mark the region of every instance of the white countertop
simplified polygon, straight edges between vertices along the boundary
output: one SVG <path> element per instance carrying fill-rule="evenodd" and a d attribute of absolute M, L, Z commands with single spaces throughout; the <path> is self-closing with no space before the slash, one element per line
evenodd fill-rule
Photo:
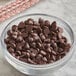
<path fill-rule="evenodd" d="M 0 34 L 2 32 L 4 28 L 9 22 L 10 21 L 15 18 L 19 16 L 24 14 L 37 13 L 43 13 L 51 15 L 54 15 L 61 18 L 66 21 L 68 21 L 71 25 L 71 26 L 74 30 L 75 34 L 76 32 L 76 28 L 75 30 L 76 26 L 75 27 L 76 23 L 76 18 L 74 12 L 75 11 L 76 11 L 76 8 L 76 7 L 73 8 L 72 6 L 72 9 L 75 9 L 74 11 L 69 12 L 71 10 L 69 10 L 65 7 L 64 6 L 60 1 L 62 0 L 41 0 L 38 4 L 32 7 L 21 13 L 2 23 L 0 23 Z M 15 69 L 8 63 L 7 62 L 4 58 L 2 52 L 1 48 L 0 51 L 1 51 L 0 54 L 0 76 L 26 76 L 22 74 Z M 76 57 L 75 59 L 76 54 L 76 53 L 75 53 L 71 60 L 59 71 L 57 72 L 55 76 L 76 76 Z M 69 0 L 73 2 L 74 1 L 76 2 L 76 0 L 71 0 Z M 10 0 L 5 0 L 6 2 Z M 0 3 L 1 5 L 3 4 L 1 3 Z M 69 5 L 68 3 L 67 5 Z"/>

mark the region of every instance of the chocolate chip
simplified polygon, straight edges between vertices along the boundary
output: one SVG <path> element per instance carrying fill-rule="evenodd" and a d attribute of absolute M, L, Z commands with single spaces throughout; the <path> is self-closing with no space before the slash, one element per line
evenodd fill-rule
<path fill-rule="evenodd" d="M 29 42 L 33 42 L 35 40 L 31 37 L 29 37 Z"/>
<path fill-rule="evenodd" d="M 15 39 L 17 39 L 18 33 L 19 32 L 13 32 L 12 34 L 12 38 Z"/>
<path fill-rule="evenodd" d="M 21 34 L 22 33 L 25 33 L 26 32 L 25 27 L 24 29 L 20 29 Z"/>
<path fill-rule="evenodd" d="M 30 45 L 32 48 L 36 48 L 36 43 L 34 42 L 32 43 L 30 43 Z"/>
<path fill-rule="evenodd" d="M 50 23 L 47 19 L 45 22 L 45 25 L 49 27 L 50 25 Z"/>
<path fill-rule="evenodd" d="M 49 48 L 51 47 L 47 48 L 47 52 L 51 53 L 53 51 Z"/>
<path fill-rule="evenodd" d="M 64 49 L 67 53 L 71 47 L 72 46 L 68 43 L 69 44 L 65 44 L 65 47 Z"/>
<path fill-rule="evenodd" d="M 29 58 L 28 57 L 28 62 L 32 64 L 36 64 L 34 61 Z"/>
<path fill-rule="evenodd" d="M 21 29 L 25 28 L 25 23 L 24 22 L 20 22 L 18 26 L 19 29 Z"/>
<path fill-rule="evenodd" d="M 22 33 L 22 37 L 25 38 L 28 36 L 28 33 L 24 33 L 26 32 Z"/>
<path fill-rule="evenodd" d="M 49 28 L 47 27 L 45 28 L 44 29 L 44 33 L 46 37 L 47 37 L 50 32 Z"/>
<path fill-rule="evenodd" d="M 13 25 L 12 27 L 12 31 L 17 31 L 18 30 L 18 26 L 17 25 Z"/>
<path fill-rule="evenodd" d="M 58 38 L 61 39 L 62 37 L 61 33 L 58 33 Z"/>
<path fill-rule="evenodd" d="M 7 38 L 5 39 L 4 40 L 4 41 L 6 44 L 9 43 L 9 39 Z"/>
<path fill-rule="evenodd" d="M 32 29 L 33 28 L 32 25 L 26 25 L 26 33 L 30 32 Z"/>
<path fill-rule="evenodd" d="M 7 33 L 7 35 L 11 36 L 12 32 L 12 30 L 8 30 Z"/>
<path fill-rule="evenodd" d="M 49 39 L 45 39 L 44 42 L 46 43 L 50 43 L 50 39 L 48 38 Z"/>
<path fill-rule="evenodd" d="M 39 36 L 35 33 L 32 33 L 32 35 L 34 39 L 35 40 L 39 40 Z"/>
<path fill-rule="evenodd" d="M 26 55 L 29 59 L 30 56 L 30 53 L 27 52 Z"/>
<path fill-rule="evenodd" d="M 33 25 L 34 23 L 33 19 L 29 18 L 26 22 L 26 24 Z"/>
<path fill-rule="evenodd" d="M 39 35 L 42 31 L 42 30 L 40 26 L 33 26 L 33 30 L 37 32 Z"/>
<path fill-rule="evenodd" d="M 21 51 L 17 51 L 18 55 L 21 55 L 22 54 Z"/>
<path fill-rule="evenodd" d="M 17 35 L 12 35 L 13 40 L 14 39 L 17 39 Z"/>
<path fill-rule="evenodd" d="M 62 39 L 63 39 L 66 44 L 67 42 L 67 38 L 63 36 L 62 35 Z"/>
<path fill-rule="evenodd" d="M 40 26 L 40 24 L 36 21 L 34 21 L 34 25 L 36 26 Z"/>
<path fill-rule="evenodd" d="M 40 52 L 42 55 L 46 55 L 46 52 L 42 50 Z"/>
<path fill-rule="evenodd" d="M 53 61 L 57 60 L 56 59 L 56 58 L 53 54 L 52 57 Z"/>
<path fill-rule="evenodd" d="M 63 33 L 63 29 L 60 27 L 57 28 L 58 32 Z"/>
<path fill-rule="evenodd" d="M 38 22 L 41 24 L 45 21 L 41 18 L 40 17 Z"/>
<path fill-rule="evenodd" d="M 22 50 L 22 46 L 21 43 L 18 43 L 16 47 L 16 50 Z"/>
<path fill-rule="evenodd" d="M 58 51 L 60 53 L 64 51 L 62 48 L 59 48 Z"/>
<path fill-rule="evenodd" d="M 30 47 L 28 43 L 26 43 L 25 46 L 26 49 L 29 49 Z"/>
<path fill-rule="evenodd" d="M 11 53 L 14 53 L 14 49 L 11 47 L 9 49 L 8 47 L 8 51 Z"/>
<path fill-rule="evenodd" d="M 32 33 L 30 34 L 34 37 L 38 36 L 37 33 Z"/>
<path fill-rule="evenodd" d="M 36 56 L 36 53 L 31 53 L 31 56 L 34 57 Z"/>
<path fill-rule="evenodd" d="M 47 58 L 45 57 L 43 57 L 43 61 L 47 62 Z"/>
<path fill-rule="evenodd" d="M 44 41 L 45 39 L 45 37 L 42 32 L 40 35 L 41 40 Z"/>
<path fill-rule="evenodd" d="M 22 57 L 23 57 L 27 55 L 27 54 L 26 50 L 25 53 L 23 50 L 21 58 Z"/>
<path fill-rule="evenodd" d="M 24 62 L 27 62 L 27 59 L 23 58 L 20 58 L 18 59 Z"/>
<path fill-rule="evenodd" d="M 23 21 L 21 22 L 17 25 L 13 25 L 7 32 L 7 36 L 4 40 L 5 43 L 8 51 L 10 54 L 19 60 L 23 61 L 23 62 L 31 64 L 35 64 L 35 65 L 39 64 L 39 65 L 52 63 L 58 60 L 59 60 L 65 56 L 69 51 L 71 47 L 71 46 L 70 42 L 69 44 L 67 39 L 64 35 L 63 37 L 63 28 L 62 28 L 58 26 L 57 25 L 56 21 L 55 21 L 51 23 L 50 22 L 49 20 L 44 20 L 41 18 L 40 17 L 38 21 L 35 21 L 31 18 L 30 18 L 28 19 L 24 22 Z"/>
<path fill-rule="evenodd" d="M 18 36 L 17 39 L 17 41 L 21 41 L 20 42 L 23 40 L 22 36 Z"/>
<path fill-rule="evenodd" d="M 56 55 L 56 52 L 53 50 L 50 52 L 54 55 Z"/>
<path fill-rule="evenodd" d="M 40 54 L 39 53 L 37 57 L 42 58 L 44 56 Z"/>
<path fill-rule="evenodd" d="M 14 48 L 17 46 L 13 43 L 9 43 L 11 44 L 7 44 L 7 48 L 11 47 Z"/>
<path fill-rule="evenodd" d="M 41 48 L 42 46 L 42 44 L 38 42 L 37 45 L 38 48 Z"/>
<path fill-rule="evenodd" d="M 55 31 L 57 29 L 56 22 L 55 20 L 54 23 L 53 21 L 50 27 L 50 31 L 51 30 Z"/>

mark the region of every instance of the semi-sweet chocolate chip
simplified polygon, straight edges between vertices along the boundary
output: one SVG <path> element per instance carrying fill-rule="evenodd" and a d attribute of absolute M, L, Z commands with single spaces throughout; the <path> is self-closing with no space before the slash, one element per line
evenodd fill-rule
<path fill-rule="evenodd" d="M 53 21 L 52 24 L 49 20 L 45 20 L 41 18 L 40 17 L 38 21 L 33 20 L 35 19 L 30 18 L 26 20 L 24 22 L 22 21 L 17 25 L 13 25 L 7 32 L 7 36 L 4 40 L 5 43 L 8 51 L 11 55 L 20 60 L 27 63 L 32 64 L 36 64 L 34 65 L 41 64 L 39 65 L 43 64 L 47 64 L 52 63 L 62 58 L 68 53 L 71 46 L 70 42 L 69 44 L 67 39 L 64 35 L 63 37 L 63 32 L 64 32 L 63 28 L 62 28 L 58 26 L 57 25 L 56 21 Z"/>

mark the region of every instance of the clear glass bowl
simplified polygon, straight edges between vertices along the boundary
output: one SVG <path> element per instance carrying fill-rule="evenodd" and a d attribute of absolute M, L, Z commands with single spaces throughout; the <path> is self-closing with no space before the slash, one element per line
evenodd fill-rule
<path fill-rule="evenodd" d="M 64 21 L 59 18 L 58 18 L 54 16 L 43 14 L 28 14 L 30 15 L 25 15 L 17 18 L 12 21 L 6 26 L 1 35 L 1 40 L 2 50 L 7 61 L 15 68 L 19 71 L 25 74 L 30 75 L 31 75 L 35 76 L 33 75 L 37 76 L 35 75 L 42 76 L 43 76 L 47 74 L 51 74 L 56 71 L 64 65 L 65 65 L 68 60 L 70 59 L 73 54 L 74 50 L 75 40 L 74 33 L 72 29 L 69 24 L 68 24 Z M 51 22 L 56 21 L 58 26 L 62 27 L 64 31 L 64 35 L 68 38 L 68 40 L 71 44 L 72 45 L 69 52 L 68 53 L 65 57 L 53 63 L 48 64 L 44 65 L 36 65 L 25 63 L 21 61 L 20 61 L 14 57 L 7 51 L 6 46 L 4 42 L 4 38 L 6 38 L 7 34 L 7 32 L 12 26 L 13 25 L 17 24 L 16 25 L 21 21 L 24 21 L 29 18 L 34 18 L 32 19 L 38 20 L 39 17 L 40 19 L 40 17 L 44 19 L 49 20 Z"/>

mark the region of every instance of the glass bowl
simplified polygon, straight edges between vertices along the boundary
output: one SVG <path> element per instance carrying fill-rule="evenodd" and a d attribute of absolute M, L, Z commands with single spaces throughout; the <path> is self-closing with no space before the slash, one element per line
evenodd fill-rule
<path fill-rule="evenodd" d="M 15 68 L 19 71 L 23 73 L 28 75 L 39 76 L 45 76 L 46 75 L 51 74 L 56 71 L 60 68 L 66 64 L 66 62 L 68 62 L 72 56 L 74 51 L 75 40 L 74 33 L 72 29 L 69 24 L 59 18 L 58 18 L 54 16 L 43 14 L 30 14 L 28 15 L 24 15 L 13 20 L 6 26 L 1 35 L 1 40 L 2 50 L 6 59 L 8 62 L 9 63 Z M 68 38 L 68 40 L 71 44 L 72 45 L 69 51 L 66 56 L 59 60 L 53 63 L 48 64 L 44 65 L 35 65 L 26 63 L 19 60 L 14 57 L 7 51 L 6 46 L 4 42 L 4 38 L 5 39 L 7 35 L 7 32 L 12 26 L 13 25 L 17 24 L 16 25 L 21 21 L 24 21 L 29 18 L 34 18 L 32 19 L 38 20 L 39 17 L 40 19 L 40 17 L 44 19 L 49 20 L 51 22 L 56 21 L 58 26 L 62 27 L 64 31 L 64 35 Z"/>

